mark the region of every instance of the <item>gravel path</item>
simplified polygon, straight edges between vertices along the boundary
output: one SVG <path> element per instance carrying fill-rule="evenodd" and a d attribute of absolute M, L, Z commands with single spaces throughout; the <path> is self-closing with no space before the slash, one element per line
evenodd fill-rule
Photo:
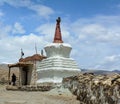
<path fill-rule="evenodd" d="M 7 91 L 5 90 L 5 86 L 0 86 L 0 104 L 80 104 L 80 102 L 76 100 L 76 97 L 71 94 L 68 90 L 54 89 L 50 91 L 46 92 L 34 92 L 18 91 Z"/>

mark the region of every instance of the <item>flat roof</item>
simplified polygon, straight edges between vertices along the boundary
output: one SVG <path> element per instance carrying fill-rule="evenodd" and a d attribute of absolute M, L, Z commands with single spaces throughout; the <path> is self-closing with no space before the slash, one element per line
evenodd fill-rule
<path fill-rule="evenodd" d="M 15 67 L 21 67 L 33 65 L 33 63 L 29 62 L 17 62 L 19 63 L 12 64 L 8 64 L 9 69 L 10 68 Z"/>

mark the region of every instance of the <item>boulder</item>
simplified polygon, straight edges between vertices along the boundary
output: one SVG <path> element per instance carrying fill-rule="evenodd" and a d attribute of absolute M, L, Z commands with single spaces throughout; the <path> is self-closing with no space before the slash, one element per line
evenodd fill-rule
<path fill-rule="evenodd" d="M 95 75 L 92 73 L 86 73 L 82 74 L 82 73 L 76 76 L 74 76 L 68 77 L 63 79 L 63 86 L 68 87 L 71 92 L 75 95 L 76 95 L 78 100 L 80 100 L 81 104 L 83 103 L 84 104 L 120 104 L 120 76 L 119 74 L 107 75 Z"/>

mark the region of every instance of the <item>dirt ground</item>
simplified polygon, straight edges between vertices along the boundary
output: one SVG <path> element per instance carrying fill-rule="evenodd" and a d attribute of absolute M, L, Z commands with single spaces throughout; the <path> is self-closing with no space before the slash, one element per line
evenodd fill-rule
<path fill-rule="evenodd" d="M 76 101 L 76 97 L 69 92 L 68 90 L 64 90 L 64 91 L 62 90 L 54 89 L 50 91 L 46 92 L 35 92 L 19 91 L 8 91 L 4 88 L 6 87 L 2 85 L 0 85 L 0 104 L 80 104 L 80 103 L 77 99 Z"/>

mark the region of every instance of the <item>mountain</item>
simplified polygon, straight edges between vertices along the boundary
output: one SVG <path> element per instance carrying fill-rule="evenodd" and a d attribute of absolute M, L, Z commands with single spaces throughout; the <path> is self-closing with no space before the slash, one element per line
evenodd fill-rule
<path fill-rule="evenodd" d="M 8 81 L 8 75 L 9 69 L 7 64 L 0 64 L 0 84 L 5 83 Z M 18 78 L 19 74 L 18 75 L 19 71 L 18 68 L 11 68 L 11 76 L 13 72 L 14 73 L 15 73 Z"/>
<path fill-rule="evenodd" d="M 100 70 L 88 69 L 81 69 L 81 72 L 85 73 L 89 73 L 100 74 L 109 74 L 116 73 L 120 74 L 120 71 L 118 70 L 109 71 L 107 70 Z"/>
<path fill-rule="evenodd" d="M 114 70 L 111 72 L 119 73 L 120 75 L 120 70 Z"/>

